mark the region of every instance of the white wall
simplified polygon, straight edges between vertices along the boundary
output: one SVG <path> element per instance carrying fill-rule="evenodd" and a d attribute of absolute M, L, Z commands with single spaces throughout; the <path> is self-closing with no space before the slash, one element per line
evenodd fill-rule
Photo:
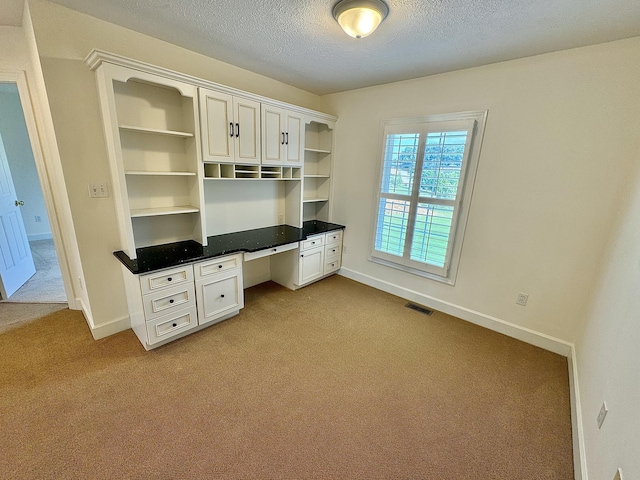
<path fill-rule="evenodd" d="M 623 200 L 619 192 L 634 164 L 639 141 L 640 105 L 637 83 L 640 76 L 640 37 L 630 40 L 555 53 L 429 77 L 326 96 L 324 109 L 338 115 L 334 177 L 333 220 L 346 225 L 343 271 L 357 278 L 385 281 L 455 307 L 462 318 L 481 317 L 506 322 L 569 342 L 577 337 L 579 321 L 595 280 L 602 250 L 610 234 L 616 212 Z M 369 262 L 367 258 L 372 232 L 377 174 L 381 148 L 381 123 L 384 119 L 483 109 L 489 109 L 489 113 L 456 285 L 450 286 Z M 526 308 L 515 304 L 517 292 L 530 293 Z"/>
<path fill-rule="evenodd" d="M 591 479 L 612 479 L 617 467 L 622 467 L 624 478 L 630 480 L 640 478 L 640 393 L 640 170 L 640 151 L 636 158 L 636 169 L 628 172 L 629 187 L 620 194 L 630 192 L 628 203 L 620 210 L 616 226 L 612 231 L 609 248 L 602 256 L 602 269 L 598 277 L 598 281 L 584 312 L 582 330 L 576 343 L 586 454 L 589 475 Z M 603 401 L 606 401 L 609 412 L 601 429 L 597 428 L 596 418 Z"/>
<path fill-rule="evenodd" d="M 17 197 L 25 203 L 20 209 L 29 240 L 37 240 L 52 237 L 44 199 L 42 193 L 20 100 L 16 84 L 0 84 L 0 132 L 2 136 Z M 36 222 L 36 216 L 40 218 L 40 222 Z"/>

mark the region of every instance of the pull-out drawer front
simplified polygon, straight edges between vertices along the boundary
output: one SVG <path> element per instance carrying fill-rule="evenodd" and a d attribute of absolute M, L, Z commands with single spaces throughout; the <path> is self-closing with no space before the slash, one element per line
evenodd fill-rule
<path fill-rule="evenodd" d="M 326 245 L 325 248 L 325 257 L 328 261 L 329 259 L 333 259 L 336 257 L 340 258 L 342 251 L 342 245 L 338 244 L 336 245 Z"/>
<path fill-rule="evenodd" d="M 194 328 L 198 325 L 196 307 L 192 307 L 174 312 L 170 314 L 159 317 L 147 323 L 148 343 L 151 345 L 160 342 Z"/>
<path fill-rule="evenodd" d="M 196 285 L 198 304 L 199 323 L 203 324 L 211 322 L 233 311 L 238 310 L 244 307 L 244 298 L 242 288 L 242 277 L 240 272 L 229 272 L 226 274 L 220 275 L 209 279 L 198 281 Z"/>
<path fill-rule="evenodd" d="M 240 254 L 230 256 L 220 257 L 210 261 L 199 262 L 194 265 L 195 272 L 194 273 L 196 281 L 210 276 L 236 268 L 241 268 L 242 264 L 242 255 Z"/>
<path fill-rule="evenodd" d="M 170 288 L 166 288 L 143 296 L 143 304 L 146 320 L 150 320 L 177 310 L 186 308 L 195 305 L 195 292 L 193 283 L 178 285 Z"/>
<path fill-rule="evenodd" d="M 343 235 L 343 231 L 341 230 L 337 230 L 339 231 L 335 231 L 326 233 L 325 238 L 325 243 L 328 245 L 336 244 L 340 244 L 342 243 Z"/>
<path fill-rule="evenodd" d="M 295 249 L 297 248 L 299 244 L 298 242 L 288 244 L 279 246 L 265 249 L 254 252 L 248 252 L 244 254 L 244 260 L 248 261 L 276 254 Z"/>
<path fill-rule="evenodd" d="M 300 242 L 300 251 L 303 251 L 314 248 L 324 245 L 324 235 L 319 235 L 310 237 L 306 240 Z"/>
<path fill-rule="evenodd" d="M 329 258 L 325 259 L 324 271 L 324 275 L 326 275 L 330 273 L 332 273 L 340 269 L 341 265 L 341 258 L 339 257 L 332 257 L 334 258 Z"/>
<path fill-rule="evenodd" d="M 143 275 L 140 276 L 140 281 L 142 293 L 146 294 L 176 285 L 192 283 L 194 278 L 193 273 L 193 269 L 191 265 L 184 266 Z"/>

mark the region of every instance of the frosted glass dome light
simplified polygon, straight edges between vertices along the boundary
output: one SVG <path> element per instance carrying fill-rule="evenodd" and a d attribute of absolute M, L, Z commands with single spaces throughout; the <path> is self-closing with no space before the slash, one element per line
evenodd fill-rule
<path fill-rule="evenodd" d="M 363 38 L 369 35 L 375 30 L 388 14 L 389 10 L 386 4 L 381 0 L 340 0 L 333 8 L 333 16 L 347 34 L 355 38 Z"/>

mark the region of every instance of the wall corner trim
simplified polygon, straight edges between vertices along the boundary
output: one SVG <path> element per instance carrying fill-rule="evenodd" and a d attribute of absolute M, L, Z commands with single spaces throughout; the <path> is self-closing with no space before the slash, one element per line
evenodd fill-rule
<path fill-rule="evenodd" d="M 573 452 L 574 468 L 574 476 L 575 480 L 588 480 L 584 434 L 578 375 L 578 371 L 575 345 L 572 345 L 570 354 L 568 358 L 569 379 L 572 423 Z"/>

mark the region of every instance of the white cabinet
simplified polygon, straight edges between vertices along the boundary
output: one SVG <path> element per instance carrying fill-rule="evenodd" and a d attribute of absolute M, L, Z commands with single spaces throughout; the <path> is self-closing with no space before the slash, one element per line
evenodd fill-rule
<path fill-rule="evenodd" d="M 301 114 L 278 107 L 266 104 L 262 104 L 262 139 L 263 143 L 262 164 L 269 165 L 302 165 L 303 161 L 304 137 L 303 138 L 304 126 L 304 121 Z"/>
<path fill-rule="evenodd" d="M 259 164 L 261 159 L 260 125 L 261 119 L 259 102 L 249 99 L 207 89 L 200 87 L 199 92 L 201 133 L 203 148 L 203 161 L 208 162 L 223 162 L 245 164 Z"/>
<path fill-rule="evenodd" d="M 124 275 L 127 299 L 132 328 L 143 345 L 148 350 L 160 346 L 205 327 L 236 315 L 244 305 L 242 274 L 242 254 L 235 254 L 164 270 L 136 276 L 125 270 Z"/>
<path fill-rule="evenodd" d="M 139 276 L 139 290 L 142 307 L 138 318 L 132 317 L 132 327 L 143 344 L 148 349 L 183 335 L 198 326 L 195 290 L 193 280 L 193 267 L 189 265 Z M 137 294 L 127 289 L 128 298 Z M 129 298 L 130 305 L 133 299 Z"/>
<path fill-rule="evenodd" d="M 338 271 L 341 266 L 343 230 L 336 230 L 329 232 L 310 236 L 305 240 L 300 242 L 299 248 L 278 256 L 277 262 L 271 262 L 271 278 L 274 282 L 294 290 L 332 274 Z"/>
<path fill-rule="evenodd" d="M 300 243 L 299 259 L 298 264 L 298 284 L 303 285 L 323 277 L 324 261 L 324 235 L 311 236 L 306 240 Z"/>
<path fill-rule="evenodd" d="M 238 313 L 244 306 L 242 269 L 242 254 L 197 263 L 195 268 L 198 317 L 200 325 L 218 322 Z"/>
<path fill-rule="evenodd" d="M 312 119 L 305 126 L 304 163 L 303 194 L 303 221 L 314 220 L 330 221 L 331 217 L 330 206 L 333 139 L 334 124 Z"/>
<path fill-rule="evenodd" d="M 104 62 L 95 65 L 112 177 L 112 182 L 122 250 L 132 259 L 136 259 L 136 248 L 184 240 L 194 240 L 206 245 L 204 217 L 201 213 L 204 202 L 202 187 L 202 172 L 199 160 L 201 156 L 198 122 L 197 87 L 172 79 Z"/>

